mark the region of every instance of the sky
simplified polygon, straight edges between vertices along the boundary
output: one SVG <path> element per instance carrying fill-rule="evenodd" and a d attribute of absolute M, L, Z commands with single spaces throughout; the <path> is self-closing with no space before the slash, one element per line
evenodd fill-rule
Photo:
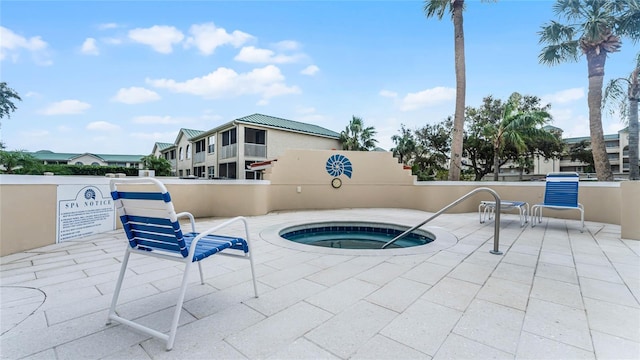
<path fill-rule="evenodd" d="M 394 146 L 391 137 L 399 132 L 402 125 L 411 130 L 452 117 L 456 100 L 452 19 L 425 18 L 422 1 L 53 1 L 3 0 L 0 10 L 0 79 L 22 97 L 10 119 L 2 118 L 0 137 L 8 150 L 111 154 L 150 154 L 156 142 L 174 143 L 181 127 L 205 131 L 241 117 L 257 113 L 319 125 L 336 132 L 343 131 L 354 115 L 376 130 L 377 145 L 388 150 Z M 551 67 L 538 63 L 540 27 L 557 18 L 552 11 L 553 2 L 545 0 L 484 2 L 467 0 L 464 16 L 467 88 L 466 105 L 477 107 L 487 95 L 504 100 L 513 92 L 540 97 L 546 103 L 551 103 L 552 125 L 564 129 L 564 137 L 588 136 L 587 67 L 585 58 Z M 605 67 L 605 80 L 629 76 L 640 46 L 624 38 L 621 52 L 610 54 Z M 615 133 L 624 126 L 618 117 L 603 114 L 604 134 Z"/>

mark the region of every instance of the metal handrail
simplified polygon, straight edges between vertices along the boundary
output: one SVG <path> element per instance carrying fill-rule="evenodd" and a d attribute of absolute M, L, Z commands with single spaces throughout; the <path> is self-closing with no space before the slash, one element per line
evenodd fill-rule
<path fill-rule="evenodd" d="M 498 255 L 503 254 L 499 250 L 499 238 L 500 222 L 501 200 L 497 192 L 492 189 L 484 187 L 480 187 L 473 190 L 446 206 L 426 220 L 419 224 L 407 230 L 386 243 L 382 247 L 383 250 L 395 242 L 437 217 L 449 209 L 455 206 L 477 192 L 485 191 L 490 193 L 495 199 L 496 204 L 495 209 L 494 239 L 494 249 L 489 252 Z"/>

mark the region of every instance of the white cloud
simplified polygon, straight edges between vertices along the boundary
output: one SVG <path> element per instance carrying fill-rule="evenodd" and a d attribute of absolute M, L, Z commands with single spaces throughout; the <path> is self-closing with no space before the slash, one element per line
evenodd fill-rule
<path fill-rule="evenodd" d="M 269 104 L 269 101 L 265 99 L 261 99 L 255 104 L 258 106 L 265 106 Z"/>
<path fill-rule="evenodd" d="M 104 131 L 115 131 L 120 129 L 120 126 L 104 121 L 96 121 L 88 124 L 86 127 L 87 130 Z"/>
<path fill-rule="evenodd" d="M 310 114 L 315 112 L 317 110 L 313 107 L 305 107 L 299 106 L 296 108 L 296 112 L 300 114 Z"/>
<path fill-rule="evenodd" d="M 51 65 L 52 63 L 49 59 L 46 52 L 48 45 L 39 35 L 28 39 L 15 33 L 6 27 L 0 26 L 0 48 L 0 62 L 9 56 L 13 62 L 17 62 L 20 54 L 21 50 L 26 50 L 30 52 L 35 62 L 40 65 Z"/>
<path fill-rule="evenodd" d="M 169 132 L 164 133 L 158 132 L 143 132 L 145 133 L 137 132 L 131 133 L 130 136 L 137 139 L 144 140 L 150 140 L 154 142 L 173 142 L 176 136 L 176 132 L 175 131 Z"/>
<path fill-rule="evenodd" d="M 297 94 L 301 92 L 297 86 L 288 86 L 284 83 L 285 79 L 279 68 L 273 65 L 269 65 L 262 68 L 258 68 L 246 73 L 238 74 L 234 70 L 222 67 L 202 77 L 195 78 L 181 82 L 170 79 L 147 79 L 147 83 L 159 88 L 164 88 L 177 93 L 186 93 L 200 96 L 209 99 L 215 99 L 233 96 L 249 95 L 254 94 L 259 95 L 266 99 L 277 96 L 289 94 Z"/>
<path fill-rule="evenodd" d="M 542 96 L 542 101 L 545 103 L 551 103 L 552 105 L 557 104 L 564 104 L 578 100 L 584 98 L 585 94 L 583 88 L 573 88 L 564 90 L 551 94 L 549 94 Z"/>
<path fill-rule="evenodd" d="M 41 114 L 48 115 L 61 115 L 80 114 L 91 107 L 91 105 L 87 103 L 82 102 L 78 100 L 63 100 L 65 101 L 56 102 L 51 104 L 46 108 L 40 111 Z"/>
<path fill-rule="evenodd" d="M 156 25 L 149 28 L 137 28 L 129 31 L 128 35 L 131 40 L 150 46 L 156 51 L 165 54 L 171 53 L 173 50 L 173 45 L 181 42 L 184 38 L 184 34 L 173 26 L 160 26 Z"/>
<path fill-rule="evenodd" d="M 157 101 L 162 98 L 155 92 L 141 87 L 131 87 L 129 88 L 123 88 L 119 89 L 117 94 L 110 100 L 123 103 L 130 104 L 136 104 Z"/>
<path fill-rule="evenodd" d="M 395 92 L 394 92 L 387 90 L 381 90 L 379 93 L 380 96 L 384 97 L 393 98 L 397 98 L 398 94 Z"/>
<path fill-rule="evenodd" d="M 159 124 L 163 125 L 168 124 L 178 124 L 182 122 L 181 119 L 170 117 L 172 116 L 163 116 L 146 115 L 142 116 L 137 116 L 132 119 L 133 123 L 140 124 L 148 124 L 155 125 Z"/>
<path fill-rule="evenodd" d="M 187 38 L 185 45 L 186 48 L 193 46 L 197 47 L 202 54 L 207 55 L 212 55 L 217 47 L 229 44 L 237 48 L 241 46 L 248 41 L 254 38 L 252 35 L 237 30 L 229 33 L 223 28 L 216 27 L 214 23 L 204 23 L 206 24 L 194 25 L 191 26 L 189 32 L 191 36 Z"/>
<path fill-rule="evenodd" d="M 105 24 L 100 24 L 98 25 L 98 29 L 102 30 L 113 29 L 117 28 L 120 26 L 116 23 L 103 23 Z"/>
<path fill-rule="evenodd" d="M 96 39 L 92 38 L 87 38 L 83 43 L 81 48 L 81 52 L 84 54 L 91 55 L 99 55 L 99 51 L 96 43 Z"/>
<path fill-rule="evenodd" d="M 300 48 L 300 44 L 298 42 L 291 40 L 285 40 L 279 42 L 275 44 L 274 45 L 275 48 L 282 51 L 292 50 L 296 50 Z"/>
<path fill-rule="evenodd" d="M 45 130 L 33 130 L 29 131 L 25 131 L 21 132 L 22 135 L 29 138 L 40 137 L 46 137 L 50 135 L 49 131 Z"/>
<path fill-rule="evenodd" d="M 320 69 L 315 65 L 310 65 L 303 69 L 300 73 L 304 75 L 308 75 L 311 76 L 316 74 Z"/>
<path fill-rule="evenodd" d="M 408 111 L 434 105 L 451 100 L 455 98 L 455 88 L 436 87 L 434 88 L 425 90 L 415 93 L 409 93 L 401 100 L 400 109 L 402 111 Z"/>
<path fill-rule="evenodd" d="M 36 92 L 32 91 L 28 91 L 25 95 L 25 97 L 40 97 L 40 94 Z"/>
<path fill-rule="evenodd" d="M 304 58 L 303 54 L 286 55 L 284 54 L 276 54 L 273 50 L 257 48 L 253 46 L 246 47 L 243 47 L 239 53 L 233 59 L 237 61 L 249 63 L 276 63 L 280 64 L 285 63 L 292 63 Z"/>
<path fill-rule="evenodd" d="M 110 37 L 111 38 L 102 38 L 102 41 L 107 44 L 114 45 L 118 45 L 122 43 L 124 41 L 122 40 L 123 39 Z"/>

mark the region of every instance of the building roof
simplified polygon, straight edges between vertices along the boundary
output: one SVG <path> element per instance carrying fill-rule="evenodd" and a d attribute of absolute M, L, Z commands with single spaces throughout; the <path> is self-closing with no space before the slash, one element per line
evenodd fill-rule
<path fill-rule="evenodd" d="M 316 125 L 290 120 L 280 118 L 256 113 L 251 115 L 236 119 L 236 122 L 239 122 L 278 128 L 310 134 L 323 136 L 338 139 L 340 135 L 336 132 Z"/>
<path fill-rule="evenodd" d="M 106 162 L 128 162 L 130 163 L 141 162 L 141 159 L 146 155 L 133 155 L 111 154 L 104 154 L 82 153 L 55 153 L 51 151 L 47 150 L 41 150 L 29 154 L 40 160 L 45 161 L 64 161 L 66 162 L 71 160 L 82 156 L 87 155 L 93 156 L 101 159 Z"/>
<path fill-rule="evenodd" d="M 156 142 L 155 145 L 157 148 L 157 149 L 161 151 L 175 146 L 176 145 L 172 143 Z"/>
<path fill-rule="evenodd" d="M 586 141 L 590 142 L 591 140 L 590 136 L 585 136 L 583 137 L 564 138 L 563 140 L 564 142 L 570 144 L 578 143 L 582 141 Z M 619 134 L 605 134 L 604 136 L 604 140 L 607 141 L 618 140 L 619 138 Z"/>
<path fill-rule="evenodd" d="M 188 140 L 192 140 L 192 139 L 201 135 L 205 133 L 205 131 L 192 129 L 182 128 L 181 128 L 178 133 L 175 140 L 173 145 L 175 145 L 179 143 L 179 141 L 180 137 L 184 135 L 187 139 Z"/>

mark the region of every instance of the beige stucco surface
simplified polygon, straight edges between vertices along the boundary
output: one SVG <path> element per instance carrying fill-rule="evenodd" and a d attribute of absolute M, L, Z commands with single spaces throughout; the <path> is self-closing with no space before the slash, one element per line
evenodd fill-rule
<path fill-rule="evenodd" d="M 405 170 L 388 152 L 356 152 L 329 150 L 287 150 L 265 174 L 265 181 L 220 180 L 183 180 L 172 178 L 162 179 L 172 196 L 176 210 L 192 212 L 196 217 L 218 217 L 263 215 L 274 211 L 312 209 L 371 208 L 402 208 L 436 212 L 477 187 L 487 187 L 496 191 L 503 200 L 525 201 L 532 205 L 542 201 L 545 187 L 544 182 L 416 182 L 409 170 Z M 95 185 L 109 183 L 107 178 L 47 176 L 23 176 L 1 175 L 0 180 L 0 256 L 55 243 L 56 236 L 56 208 L 57 184 L 72 181 Z M 585 207 L 585 220 L 622 225 L 622 237 L 640 240 L 640 222 L 638 218 L 640 203 L 640 182 L 605 183 L 595 182 L 580 182 L 579 200 Z M 331 186 L 332 176 L 326 170 L 327 159 L 335 154 L 342 154 L 348 158 L 353 168 L 352 176 L 340 175 L 342 186 L 336 189 Z M 451 209 L 450 213 L 475 212 L 480 200 L 493 200 L 489 193 L 479 193 Z M 579 219 L 578 211 L 557 211 L 545 210 L 544 216 L 572 219 Z"/>

